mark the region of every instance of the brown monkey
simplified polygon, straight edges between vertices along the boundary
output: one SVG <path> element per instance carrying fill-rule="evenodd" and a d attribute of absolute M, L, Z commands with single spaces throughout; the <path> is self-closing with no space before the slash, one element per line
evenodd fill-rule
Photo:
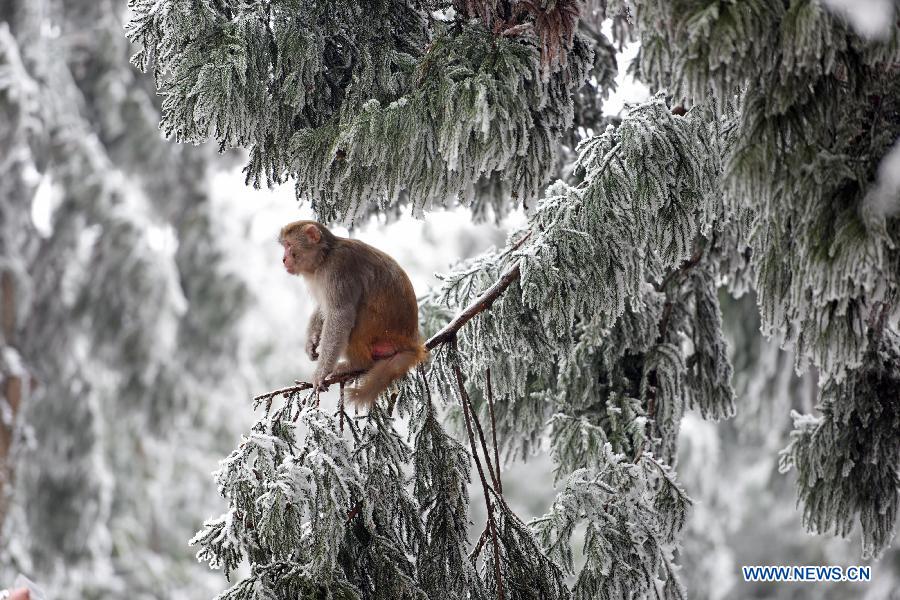
<path fill-rule="evenodd" d="M 288 273 L 303 276 L 317 304 L 309 323 L 306 351 L 311 360 L 319 360 L 312 383 L 318 389 L 327 376 L 363 370 L 368 371 L 356 387 L 349 390 L 349 400 L 358 405 L 371 406 L 388 385 L 427 357 L 427 352 L 418 333 L 418 307 L 412 284 L 403 269 L 387 254 L 360 241 L 336 236 L 323 225 L 314 221 L 297 221 L 283 227 L 278 238 L 284 248 L 283 263 Z M 346 360 L 337 363 L 342 355 Z"/>

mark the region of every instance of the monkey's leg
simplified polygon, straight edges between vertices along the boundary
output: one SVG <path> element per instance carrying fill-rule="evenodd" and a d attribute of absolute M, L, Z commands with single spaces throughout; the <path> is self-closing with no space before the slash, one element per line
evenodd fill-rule
<path fill-rule="evenodd" d="M 360 332 L 355 329 L 351 332 L 344 355 L 344 360 L 340 361 L 332 372 L 331 376 L 339 376 L 367 371 L 373 366 L 375 357 L 370 349 L 372 344 L 366 340 L 364 336 L 360 335 Z"/>
<path fill-rule="evenodd" d="M 351 333 L 345 353 L 345 360 L 339 361 L 331 375 L 342 375 L 362 371 L 368 371 L 372 366 L 374 362 L 371 353 L 368 349 L 369 345 L 359 338 L 357 331 Z"/>
<path fill-rule="evenodd" d="M 352 373 L 356 373 L 368 370 L 371 366 L 372 362 L 365 363 L 361 362 L 355 362 L 348 360 L 341 360 L 335 367 L 329 376 L 336 377 L 346 375 Z"/>

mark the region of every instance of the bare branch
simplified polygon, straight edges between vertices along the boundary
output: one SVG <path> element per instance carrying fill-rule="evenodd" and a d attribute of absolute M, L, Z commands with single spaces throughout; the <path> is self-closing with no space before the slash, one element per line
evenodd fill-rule
<path fill-rule="evenodd" d="M 471 417 L 471 419 L 474 423 L 488 470 L 494 488 L 499 490 L 500 486 L 499 481 L 499 466 L 495 469 L 492 463 L 486 442 L 484 432 L 476 412 L 473 404 L 467 393 L 465 398 Z"/>
<path fill-rule="evenodd" d="M 339 430 L 341 434 L 343 434 L 344 428 L 344 418 L 345 414 L 344 410 L 345 406 L 344 405 L 345 401 L 344 394 L 345 382 L 340 382 L 340 386 L 338 406 L 339 418 Z"/>
<path fill-rule="evenodd" d="M 459 367 L 454 364 L 454 370 L 460 392 L 460 400 L 462 405 L 471 452 L 476 464 L 483 489 L 488 516 L 488 526 L 490 530 L 494 555 L 494 573 L 498 588 L 498 600 L 504 600 L 505 595 L 500 570 L 500 562 L 499 545 L 497 537 L 497 530 L 491 496 L 475 443 L 469 410 L 470 402 L 465 387 L 463 376 Z"/>

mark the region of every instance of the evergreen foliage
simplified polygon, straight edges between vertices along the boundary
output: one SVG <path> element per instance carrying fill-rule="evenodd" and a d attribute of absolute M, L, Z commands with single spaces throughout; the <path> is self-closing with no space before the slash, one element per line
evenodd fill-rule
<path fill-rule="evenodd" d="M 461 202 L 482 217 L 489 205 L 498 216 L 520 203 L 528 208 L 528 222 L 504 247 L 457 266 L 422 302 L 424 330 L 433 334 L 492 287 L 488 308 L 434 345 L 429 367 L 409 377 L 365 419 L 327 415 L 296 389 L 276 408 L 270 395 L 265 414 L 216 475 L 230 509 L 194 537 L 201 558 L 230 572 L 246 558 L 251 572 L 221 597 L 239 599 L 303 596 L 348 598 L 487 597 L 520 598 L 685 598 L 675 559 L 690 500 L 674 474 L 680 421 L 690 407 L 709 420 L 730 417 L 737 408 L 719 301 L 720 285 L 738 296 L 752 286 L 758 297 L 762 332 L 794 350 L 798 369 L 816 369 L 821 416 L 799 416 L 781 467 L 797 469 L 804 521 L 811 530 L 845 535 L 860 521 L 864 556 L 880 556 L 893 539 L 898 504 L 900 231 L 895 197 L 873 199 L 880 164 L 900 135 L 900 27 L 892 20 L 883 39 L 864 39 L 816 0 L 642 0 L 590 3 L 561 1 L 358 2 L 133 0 L 129 36 L 142 47 L 134 62 L 153 71 L 163 98 L 163 131 L 177 140 L 249 147 L 248 181 L 293 181 L 323 220 L 353 221 L 367 214 Z M 632 34 L 642 45 L 632 71 L 659 94 L 609 127 L 579 89 L 605 86 L 614 56 L 595 19 L 613 18 L 619 43 Z M 499 449 L 507 456 L 536 454 L 548 436 L 561 490 L 545 516 L 526 525 L 504 500 Z M 469 476 L 480 481 L 489 519 L 479 540 L 466 536 Z M 432 394 L 451 407 L 468 447 L 443 431 Z M 583 567 L 573 568 L 572 531 L 586 526 Z M 409 419 L 409 438 L 397 431 Z"/>
<path fill-rule="evenodd" d="M 1 511 L 0 578 L 5 586 L 19 571 L 28 573 L 56 598 L 166 595 L 180 589 L 205 595 L 216 589 L 192 563 L 182 533 L 200 518 L 191 512 L 216 510 L 215 502 L 196 502 L 207 494 L 202 473 L 223 419 L 207 417 L 216 384 L 234 385 L 238 343 L 236 324 L 249 295 L 245 286 L 223 270 L 222 241 L 211 234 L 216 225 L 205 184 L 209 150 L 172 147 L 159 138 L 153 87 L 127 66 L 128 44 L 122 33 L 123 6 L 113 2 L 47 0 L 4 3 L 0 25 L 0 145 L 4 148 L 0 166 L 0 270 L 12 290 L 13 322 L 2 337 L 4 392 L 0 397 L 3 426 L 10 425 L 5 386 L 12 365 L 23 384 L 15 422 L 13 453 L 0 459 L 12 476 L 2 481 L 3 500 L 12 499 L 10 512 Z M 35 226 L 31 200 L 39 187 L 50 205 L 44 230 Z M 173 236 L 171 253 L 152 240 L 153 234 Z M 173 490 L 175 474 L 189 481 Z M 166 451 L 174 439 L 180 440 L 179 452 Z"/>
<path fill-rule="evenodd" d="M 881 339 L 874 339 L 861 367 L 845 381 L 827 383 L 821 393 L 820 417 L 793 413 L 795 427 L 789 446 L 781 452 L 780 469 L 785 470 L 795 467 L 799 472 L 799 497 L 804 506 L 804 522 L 811 531 L 824 533 L 832 530 L 838 535 L 849 536 L 858 517 L 861 529 L 863 558 L 877 555 L 890 544 L 896 525 L 898 507 L 897 466 L 900 462 L 900 403 L 900 344 L 895 332 L 886 331 Z"/>
<path fill-rule="evenodd" d="M 330 3 L 299 1 L 197 3 L 181 0 L 133 0 L 129 37 L 143 47 L 132 61 L 145 70 L 152 66 L 164 99 L 162 129 L 177 141 L 201 142 L 213 136 L 222 147 L 244 146 L 251 149 L 246 179 L 256 185 L 294 179 L 299 194 L 309 199 L 322 219 L 348 219 L 407 200 L 417 209 L 443 205 L 458 200 L 482 212 L 488 204 L 502 215 L 511 197 L 526 203 L 537 198 L 549 179 L 561 136 L 572 126 L 573 96 L 591 69 L 614 73 L 614 57 L 607 55 L 604 68 L 594 64 L 590 44 L 551 17 L 553 13 L 571 11 L 576 2 L 560 2 L 547 21 L 542 10 L 495 21 L 460 18 L 465 15 L 479 16 L 486 8 L 457 6 L 458 17 L 448 22 L 442 12 L 429 12 L 452 4 L 402 1 Z M 538 37 L 523 34 L 534 29 L 543 34 Z"/>

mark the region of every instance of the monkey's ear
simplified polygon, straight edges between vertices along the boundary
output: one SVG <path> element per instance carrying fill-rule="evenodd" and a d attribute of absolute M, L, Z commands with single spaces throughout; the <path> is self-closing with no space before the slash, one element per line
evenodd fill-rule
<path fill-rule="evenodd" d="M 314 224 L 308 224 L 303 227 L 301 231 L 306 237 L 309 242 L 313 244 L 317 244 L 321 239 L 321 232 L 318 227 Z"/>

